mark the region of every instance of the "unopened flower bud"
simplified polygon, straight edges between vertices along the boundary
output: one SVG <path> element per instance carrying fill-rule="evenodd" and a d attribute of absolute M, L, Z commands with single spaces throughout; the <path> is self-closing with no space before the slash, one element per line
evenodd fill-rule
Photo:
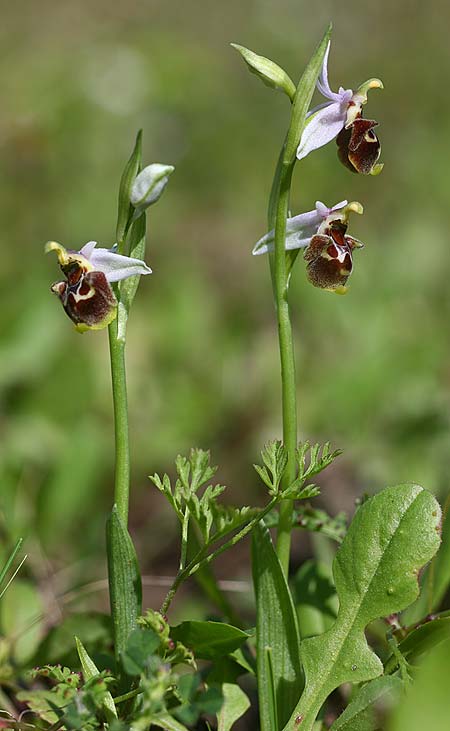
<path fill-rule="evenodd" d="M 147 166 L 137 175 L 132 186 L 130 200 L 135 209 L 141 212 L 159 199 L 163 192 L 168 182 L 169 177 L 174 170 L 174 166 L 155 163 Z"/>
<path fill-rule="evenodd" d="M 275 89 L 284 91 L 292 101 L 295 95 L 296 88 L 293 82 L 287 73 L 279 66 L 268 58 L 258 55 L 250 50 L 240 45 L 232 43 L 231 46 L 239 52 L 247 65 L 250 71 L 259 77 L 265 85 Z"/>

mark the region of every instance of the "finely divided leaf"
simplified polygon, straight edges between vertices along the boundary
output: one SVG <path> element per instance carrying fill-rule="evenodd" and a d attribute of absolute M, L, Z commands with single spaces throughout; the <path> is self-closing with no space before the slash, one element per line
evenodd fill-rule
<path fill-rule="evenodd" d="M 388 488 L 365 502 L 358 510 L 334 561 L 333 573 L 340 604 L 338 616 L 332 628 L 322 635 L 304 640 L 300 649 L 306 677 L 305 690 L 285 730 L 294 728 L 295 718 L 302 717 L 302 731 L 310 731 L 320 708 L 332 691 L 345 682 L 364 682 L 382 674 L 383 668 L 381 661 L 369 647 L 363 630 L 372 620 L 398 612 L 415 600 L 419 590 L 417 576 L 420 568 L 432 558 L 439 546 L 440 507 L 433 496 L 417 485 L 407 484 Z"/>
<path fill-rule="evenodd" d="M 260 706 L 260 717 L 261 731 L 277 731 L 273 727 L 273 718 L 278 718 L 278 727 L 281 728 L 287 721 L 303 686 L 303 676 L 301 668 L 299 652 L 300 641 L 296 615 L 291 595 L 268 531 L 262 523 L 258 523 L 253 531 L 252 552 L 253 577 L 257 610 L 257 626 L 256 630 L 257 646 L 258 693 Z M 272 697 L 272 684 L 274 693 Z"/>

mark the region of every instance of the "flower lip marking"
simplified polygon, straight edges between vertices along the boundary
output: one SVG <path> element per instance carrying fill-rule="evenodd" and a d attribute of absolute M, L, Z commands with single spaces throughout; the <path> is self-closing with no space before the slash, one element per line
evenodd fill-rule
<path fill-rule="evenodd" d="M 307 118 L 307 123 L 303 132 L 297 151 L 297 158 L 301 159 L 306 156 L 312 151 L 321 147 L 340 135 L 345 130 L 351 130 L 349 137 L 342 138 L 339 144 L 339 159 L 354 172 L 360 172 L 364 174 L 378 174 L 382 170 L 382 165 L 377 163 L 380 153 L 380 144 L 375 134 L 371 134 L 369 138 L 364 138 L 364 133 L 368 130 L 361 131 L 365 123 L 373 127 L 378 124 L 371 120 L 362 120 L 362 107 L 367 101 L 367 94 L 370 89 L 377 88 L 383 89 L 383 83 L 377 78 L 373 78 L 364 83 L 354 92 L 350 89 L 339 88 L 338 92 L 333 92 L 328 82 L 328 60 L 330 48 L 330 42 L 325 53 L 322 69 L 317 84 L 317 90 L 328 100 L 309 111 Z M 355 154 L 356 148 L 348 156 L 340 149 L 351 140 L 354 125 L 356 129 L 356 134 L 351 143 L 359 148 L 358 154 Z M 363 139 L 366 144 L 361 146 Z"/>
<path fill-rule="evenodd" d="M 346 283 L 353 269 L 353 260 L 352 253 L 355 248 L 360 248 L 364 245 L 358 240 L 347 234 L 347 216 L 344 212 L 338 219 L 330 215 L 310 242 L 304 253 L 304 258 L 307 263 L 307 278 L 314 286 L 340 294 L 345 294 L 347 290 Z M 359 212 L 353 203 L 347 209 Z"/>
<path fill-rule="evenodd" d="M 102 329 L 109 325 L 117 315 L 117 300 L 110 284 L 135 275 L 151 273 L 151 269 L 143 261 L 120 255 L 113 249 L 96 248 L 96 242 L 89 242 L 79 251 L 67 250 L 56 242 L 48 242 L 45 248 L 46 253 L 55 250 L 62 271 L 66 277 L 65 281 L 57 282 L 52 285 L 51 291 L 58 296 L 66 313 L 73 322 L 79 332 Z"/>

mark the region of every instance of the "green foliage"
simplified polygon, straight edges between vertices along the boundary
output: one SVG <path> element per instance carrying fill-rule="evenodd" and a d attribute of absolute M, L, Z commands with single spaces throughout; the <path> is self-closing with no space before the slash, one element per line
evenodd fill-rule
<path fill-rule="evenodd" d="M 292 591 L 294 603 L 296 608 L 301 639 L 319 635 L 330 629 L 336 618 L 338 611 L 338 600 L 330 568 L 326 565 L 313 560 L 304 562 L 297 572 L 292 581 Z"/>
<path fill-rule="evenodd" d="M 244 715 L 250 706 L 249 699 L 242 689 L 235 683 L 224 683 L 222 687 L 223 697 L 223 704 L 220 710 L 217 714 L 217 718 L 218 722 L 217 731 L 230 731 L 236 721 Z"/>
<path fill-rule="evenodd" d="M 129 635 L 136 626 L 138 616 L 141 615 L 142 589 L 139 568 L 135 551 L 130 535 L 120 519 L 115 505 L 107 522 L 107 543 L 110 596 L 115 642 L 115 653 L 117 662 L 120 662 L 120 656 L 126 646 Z"/>
<path fill-rule="evenodd" d="M 225 623 L 210 621 L 186 621 L 178 625 L 171 628 L 171 635 L 174 640 L 178 640 L 191 649 L 197 659 L 202 659 L 214 660 L 229 654 L 240 647 L 248 638 L 248 634 L 237 628 Z"/>
<path fill-rule="evenodd" d="M 95 664 L 87 652 L 85 648 L 79 639 L 75 637 L 76 646 L 81 665 L 85 683 L 93 679 L 102 678 Z M 107 690 L 102 700 L 101 707 L 105 714 L 106 720 L 110 722 L 118 718 L 113 698 Z"/>
<path fill-rule="evenodd" d="M 334 561 L 333 570 L 336 588 L 339 599 L 339 611 L 335 624 L 324 634 L 303 641 L 301 652 L 306 678 L 305 690 L 291 718 L 301 716 L 305 731 L 310 731 L 320 707 L 334 689 L 345 682 L 363 682 L 382 674 L 383 668 L 380 660 L 368 646 L 364 633 L 366 625 L 376 617 L 386 616 L 405 608 L 417 597 L 419 589 L 417 579 L 418 570 L 433 557 L 439 546 L 440 509 L 436 500 L 419 486 L 408 484 L 388 488 L 364 503 L 358 510 Z"/>
<path fill-rule="evenodd" d="M 414 663 L 420 656 L 429 651 L 434 647 L 450 638 L 450 613 L 448 612 L 433 617 L 418 626 L 400 630 L 394 634 L 399 638 L 398 649 L 402 656 L 409 662 Z M 395 656 L 391 656 L 386 662 L 385 667 L 385 672 L 393 672 L 397 666 L 398 662 Z"/>
<path fill-rule="evenodd" d="M 300 639 L 296 615 L 291 595 L 268 531 L 260 522 L 253 531 L 252 548 L 252 563 L 257 617 L 256 628 L 258 690 L 260 721 L 262 731 L 270 731 L 281 728 L 288 719 L 303 687 L 303 675 L 299 653 Z"/>
<path fill-rule="evenodd" d="M 374 731 L 379 728 L 379 719 L 377 715 L 377 708 L 382 702 L 384 706 L 388 701 L 391 706 L 393 701 L 398 701 L 403 687 L 402 681 L 397 677 L 386 676 L 374 679 L 360 688 L 350 702 L 344 711 L 331 727 L 330 731 Z"/>
<path fill-rule="evenodd" d="M 414 684 L 411 685 L 402 701 L 395 710 L 388 726 L 388 731 L 421 731 L 428 728 L 434 731 L 448 731 L 448 680 L 450 673 L 450 645 L 448 641 L 433 649 L 418 671 Z"/>
<path fill-rule="evenodd" d="M 287 451 L 281 441 L 277 440 L 267 443 L 261 453 L 264 466 L 254 465 L 256 471 L 269 489 L 269 495 L 276 495 L 283 499 L 302 500 L 311 498 L 319 494 L 319 489 L 314 485 L 304 485 L 308 480 L 322 471 L 333 462 L 335 458 L 341 454 L 341 450 L 330 451 L 330 443 L 326 442 L 323 446 L 317 443 L 312 445 L 307 441 L 300 443 L 296 451 L 296 462 L 297 476 L 293 482 L 280 493 L 280 485 L 287 466 Z"/>
<path fill-rule="evenodd" d="M 140 130 L 137 135 L 135 145 L 131 155 L 124 169 L 120 183 L 119 189 L 118 208 L 118 216 L 116 228 L 116 239 L 119 245 L 123 242 L 126 234 L 128 224 L 133 215 L 133 209 L 130 201 L 130 197 L 132 185 L 140 169 L 141 164 L 142 130 Z M 128 253 L 121 250 L 120 253 Z"/>

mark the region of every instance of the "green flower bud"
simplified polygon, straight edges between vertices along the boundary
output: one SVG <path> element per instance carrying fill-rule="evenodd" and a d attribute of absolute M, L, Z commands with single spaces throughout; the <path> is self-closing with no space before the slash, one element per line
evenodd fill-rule
<path fill-rule="evenodd" d="M 248 66 L 249 70 L 260 78 L 266 86 L 285 92 L 292 102 L 294 99 L 296 88 L 293 82 L 286 72 L 279 66 L 268 58 L 258 55 L 246 48 L 240 45 L 232 43 L 231 46 L 239 52 Z"/>
<path fill-rule="evenodd" d="M 130 200 L 136 211 L 140 213 L 160 198 L 168 182 L 170 174 L 174 171 L 174 166 L 155 163 L 147 166 L 139 173 L 135 179 L 131 189 Z"/>

